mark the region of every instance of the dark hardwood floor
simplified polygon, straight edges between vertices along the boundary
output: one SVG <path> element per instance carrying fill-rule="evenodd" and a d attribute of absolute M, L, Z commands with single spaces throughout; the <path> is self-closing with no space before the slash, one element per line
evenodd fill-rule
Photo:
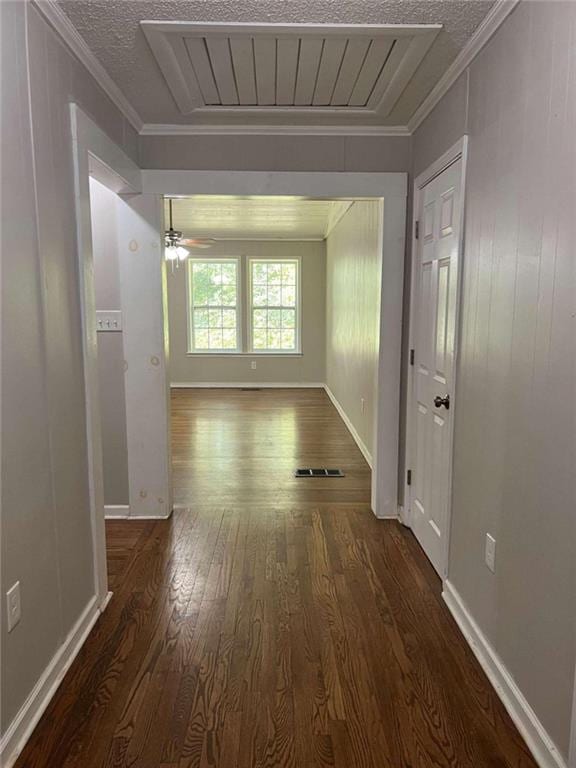
<path fill-rule="evenodd" d="M 169 522 L 116 521 L 107 524 L 111 584 L 115 593 L 17 763 L 18 768 L 313 768 L 535 768 L 535 764 L 440 598 L 440 583 L 412 535 L 395 521 L 376 521 L 369 508 L 370 470 L 326 395 L 320 390 L 178 390 L 173 393 L 173 459 L 177 510 Z M 346 479 L 294 480 L 292 470 L 297 466 L 331 465 L 345 469 Z"/>

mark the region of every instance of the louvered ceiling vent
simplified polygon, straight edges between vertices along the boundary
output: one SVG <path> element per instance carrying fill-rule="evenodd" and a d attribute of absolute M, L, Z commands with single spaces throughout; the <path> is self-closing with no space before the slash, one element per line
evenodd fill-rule
<path fill-rule="evenodd" d="M 360 119 L 368 114 L 384 117 L 391 111 L 440 29 L 439 25 L 385 26 L 237 24 L 215 24 L 143 21 L 141 25 L 176 102 L 183 114 L 196 113 L 230 115 L 253 113 L 272 115 L 282 113 L 306 115 L 357 115 Z"/>

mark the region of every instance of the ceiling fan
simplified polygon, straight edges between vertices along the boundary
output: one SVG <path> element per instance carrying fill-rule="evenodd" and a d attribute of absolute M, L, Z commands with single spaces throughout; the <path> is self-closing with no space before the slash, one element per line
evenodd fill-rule
<path fill-rule="evenodd" d="M 165 257 L 167 261 L 178 264 L 178 262 L 183 261 L 189 256 L 189 252 L 186 248 L 206 249 L 211 247 L 215 241 L 210 238 L 184 238 L 182 231 L 175 230 L 173 226 L 173 216 L 172 199 L 169 199 L 169 228 L 165 233 Z"/>

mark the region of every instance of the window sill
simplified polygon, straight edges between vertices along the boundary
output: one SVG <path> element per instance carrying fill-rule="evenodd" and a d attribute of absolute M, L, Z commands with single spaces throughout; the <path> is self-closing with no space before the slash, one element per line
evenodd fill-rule
<path fill-rule="evenodd" d="M 192 352 L 188 351 L 185 356 L 194 357 L 203 357 L 207 358 L 222 357 L 228 358 L 229 357 L 269 357 L 298 358 L 303 357 L 303 353 L 290 351 L 286 352 L 278 351 L 238 352 L 225 352 L 221 351 L 213 352 Z"/>

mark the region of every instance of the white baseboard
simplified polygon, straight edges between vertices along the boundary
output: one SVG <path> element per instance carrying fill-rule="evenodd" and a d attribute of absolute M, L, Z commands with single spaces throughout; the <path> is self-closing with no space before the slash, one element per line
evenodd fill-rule
<path fill-rule="evenodd" d="M 172 515 L 172 509 L 169 514 L 165 516 L 163 515 L 132 515 L 126 519 L 133 520 L 169 520 Z"/>
<path fill-rule="evenodd" d="M 95 623 L 108 604 L 112 595 L 110 591 L 99 606 L 96 595 L 92 598 L 47 667 L 3 736 L 0 745 L 0 764 L 5 768 L 13 766 L 33 731 L 57 690 L 65 675 L 79 652 Z"/>
<path fill-rule="evenodd" d="M 135 520 L 166 520 L 170 518 L 172 513 L 171 509 L 168 515 L 131 515 L 129 505 L 105 505 L 105 519 L 114 520 L 112 519 Z"/>
<path fill-rule="evenodd" d="M 325 384 L 318 382 L 253 382 L 171 382 L 170 387 L 174 389 L 183 388 L 235 388 L 233 389 L 246 388 L 262 389 L 271 388 L 289 388 L 293 389 L 310 388 L 324 388 Z"/>
<path fill-rule="evenodd" d="M 129 505 L 105 505 L 104 509 L 105 513 L 105 519 L 124 519 L 129 517 L 130 513 L 130 509 Z"/>
<path fill-rule="evenodd" d="M 505 707 L 533 755 L 540 768 L 568 768 L 568 765 L 548 734 L 502 661 L 476 623 L 459 594 L 449 581 L 445 581 L 443 587 L 443 598 L 463 634 Z"/>
<path fill-rule="evenodd" d="M 371 469 L 372 469 L 372 457 L 371 453 L 359 435 L 343 408 L 330 388 L 326 383 L 323 387 L 328 395 L 332 403 L 335 407 L 356 443 Z"/>

